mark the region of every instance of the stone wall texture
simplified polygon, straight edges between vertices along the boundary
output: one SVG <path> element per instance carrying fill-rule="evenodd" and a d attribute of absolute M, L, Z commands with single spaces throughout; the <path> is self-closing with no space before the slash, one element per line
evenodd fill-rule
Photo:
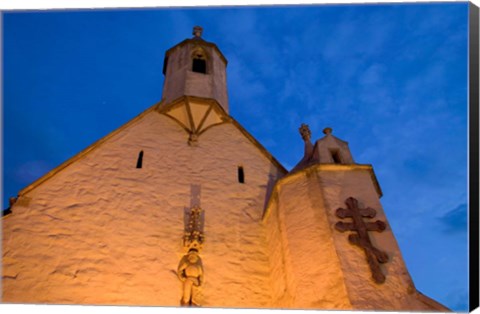
<path fill-rule="evenodd" d="M 153 110 L 149 110 L 93 147 L 89 152 L 80 154 L 77 159 L 32 189 L 27 189 L 12 209 L 13 213 L 3 218 L 2 301 L 19 303 L 179 306 L 183 287 L 176 274 L 178 263 L 186 251 L 183 244 L 185 213 L 198 203 L 204 211 L 205 244 L 200 252 L 206 277 L 197 300 L 204 307 L 324 309 L 404 310 L 426 311 L 447 309 L 417 292 L 409 275 L 379 200 L 379 190 L 370 165 L 318 164 L 288 175 L 231 120 L 212 127 L 200 135 L 196 145 L 188 145 L 188 133 L 173 119 Z M 363 249 L 348 243 L 348 232 L 339 232 L 334 226 L 340 219 L 335 215 L 336 208 L 345 207 L 347 197 L 357 198 L 360 206 L 374 208 L 377 213 L 376 219 L 386 222 L 387 228 L 382 232 L 369 232 L 373 245 L 388 254 L 390 260 L 381 266 L 387 280 L 382 284 L 374 283 Z M 238 181 L 238 167 L 244 167 L 245 184 Z M 143 168 L 137 169 L 137 158 L 143 150 Z"/>
<path fill-rule="evenodd" d="M 378 191 L 372 179 L 369 165 L 318 164 L 283 178 L 277 183 L 274 193 L 275 199 L 270 203 L 265 219 L 268 228 L 270 256 L 274 256 L 272 270 L 273 286 L 283 287 L 284 295 L 274 290 L 274 300 L 292 308 L 349 309 L 380 310 L 449 311 L 445 307 L 422 295 L 417 291 L 403 261 L 399 248 L 380 204 Z M 386 282 L 379 284 L 374 281 L 363 249 L 348 242 L 350 231 L 342 232 L 335 229 L 335 225 L 338 221 L 351 222 L 351 218 L 343 219 L 336 216 L 336 210 L 341 207 L 346 209 L 345 200 L 350 197 L 357 198 L 360 207 L 370 207 L 376 210 L 376 217 L 364 219 L 370 221 L 380 220 L 386 222 L 387 228 L 382 232 L 368 232 L 372 245 L 388 254 L 390 260 L 381 266 L 382 271 L 386 276 Z"/>
<path fill-rule="evenodd" d="M 176 275 L 177 266 L 185 251 L 182 244 L 185 211 L 190 208 L 194 191 L 200 191 L 200 204 L 205 213 L 205 243 L 201 253 L 205 274 L 205 282 L 199 299 L 203 306 L 236 307 L 271 307 L 270 257 L 268 253 L 265 227 L 261 220 L 265 205 L 269 180 L 281 176 L 282 172 L 230 122 L 213 127 L 200 136 L 197 147 L 187 145 L 188 134 L 173 120 L 152 110 L 93 150 L 26 194 L 23 199 L 31 198 L 27 205 L 19 201 L 13 208 L 13 213 L 3 220 L 3 302 L 75 304 L 121 304 L 179 306 L 182 285 Z M 237 166 L 244 166 L 245 184 L 238 183 Z M 136 169 L 138 155 L 143 150 L 143 168 Z"/>

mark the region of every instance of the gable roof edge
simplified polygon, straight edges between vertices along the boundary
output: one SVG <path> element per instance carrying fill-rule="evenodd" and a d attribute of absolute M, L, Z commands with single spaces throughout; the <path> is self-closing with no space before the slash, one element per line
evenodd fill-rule
<path fill-rule="evenodd" d="M 149 113 L 157 110 L 163 104 L 163 100 L 162 100 L 147 109 L 129 121 L 90 145 L 45 174 L 18 192 L 18 196 L 22 196 L 28 193 L 76 161 L 86 157 L 88 154 L 96 149 L 111 138 L 132 125 Z M 284 176 L 289 172 L 276 158 L 237 121 L 233 117 L 226 115 L 228 121 L 232 123 L 253 145 L 259 149 L 261 153 L 281 171 Z"/>
<path fill-rule="evenodd" d="M 244 136 L 246 136 L 252 143 L 253 144 L 258 148 L 263 155 L 283 172 L 283 175 L 287 175 L 288 171 L 268 150 L 257 140 L 244 128 L 242 127 L 240 123 L 233 118 L 234 117 L 229 116 L 228 118 L 232 124 L 238 128 Z"/>
<path fill-rule="evenodd" d="M 123 130 L 129 127 L 138 121 L 142 118 L 147 114 L 155 110 L 163 101 L 162 100 L 144 111 L 126 123 L 106 135 L 68 159 L 33 182 L 18 192 L 18 196 L 23 196 L 54 176 L 59 172 L 67 167 L 76 161 L 81 159 L 87 156 L 91 152 L 100 146 L 108 140 L 119 133 Z"/>

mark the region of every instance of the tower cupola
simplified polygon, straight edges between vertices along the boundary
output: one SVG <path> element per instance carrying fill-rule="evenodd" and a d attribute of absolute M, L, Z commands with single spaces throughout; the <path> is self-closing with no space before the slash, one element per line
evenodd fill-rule
<path fill-rule="evenodd" d="M 215 44 L 204 40 L 202 37 L 203 28 L 197 25 L 193 29 L 193 37 L 185 40 L 171 48 L 166 52 L 164 61 L 163 72 L 165 76 L 163 91 L 163 98 L 165 105 L 167 105 L 183 96 L 192 96 L 214 100 L 219 103 L 228 115 L 228 100 L 226 84 L 226 72 L 227 60 Z"/>

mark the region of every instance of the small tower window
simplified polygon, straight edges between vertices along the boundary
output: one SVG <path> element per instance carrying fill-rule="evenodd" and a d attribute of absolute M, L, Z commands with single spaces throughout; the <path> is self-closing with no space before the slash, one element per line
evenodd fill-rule
<path fill-rule="evenodd" d="M 138 169 L 142 168 L 143 158 L 143 154 L 144 154 L 143 150 L 141 151 L 140 152 L 138 156 L 136 168 L 140 168 Z"/>
<path fill-rule="evenodd" d="M 337 164 L 341 164 L 342 163 L 341 161 L 340 154 L 338 149 L 334 150 L 330 150 L 331 155 L 333 162 L 333 163 Z"/>
<path fill-rule="evenodd" d="M 207 60 L 205 52 L 201 47 L 198 47 L 193 51 L 192 56 L 192 71 L 194 72 L 206 74 L 207 72 L 207 65 L 206 60 Z"/>
<path fill-rule="evenodd" d="M 206 61 L 202 59 L 200 59 L 194 58 L 193 60 L 192 71 L 194 72 L 206 74 Z"/>
<path fill-rule="evenodd" d="M 244 182 L 245 184 L 245 179 L 244 170 L 242 166 L 239 166 L 238 169 L 238 182 L 243 184 Z"/>

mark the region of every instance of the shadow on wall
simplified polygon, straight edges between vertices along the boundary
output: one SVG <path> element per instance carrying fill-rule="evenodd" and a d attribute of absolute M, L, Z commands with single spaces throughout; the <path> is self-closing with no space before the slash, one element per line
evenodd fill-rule
<path fill-rule="evenodd" d="M 274 187 L 276 182 L 282 177 L 281 173 L 272 165 L 271 164 L 267 183 L 265 187 L 266 187 L 266 192 L 264 202 L 263 210 L 263 214 L 264 214 L 271 196 Z"/>

